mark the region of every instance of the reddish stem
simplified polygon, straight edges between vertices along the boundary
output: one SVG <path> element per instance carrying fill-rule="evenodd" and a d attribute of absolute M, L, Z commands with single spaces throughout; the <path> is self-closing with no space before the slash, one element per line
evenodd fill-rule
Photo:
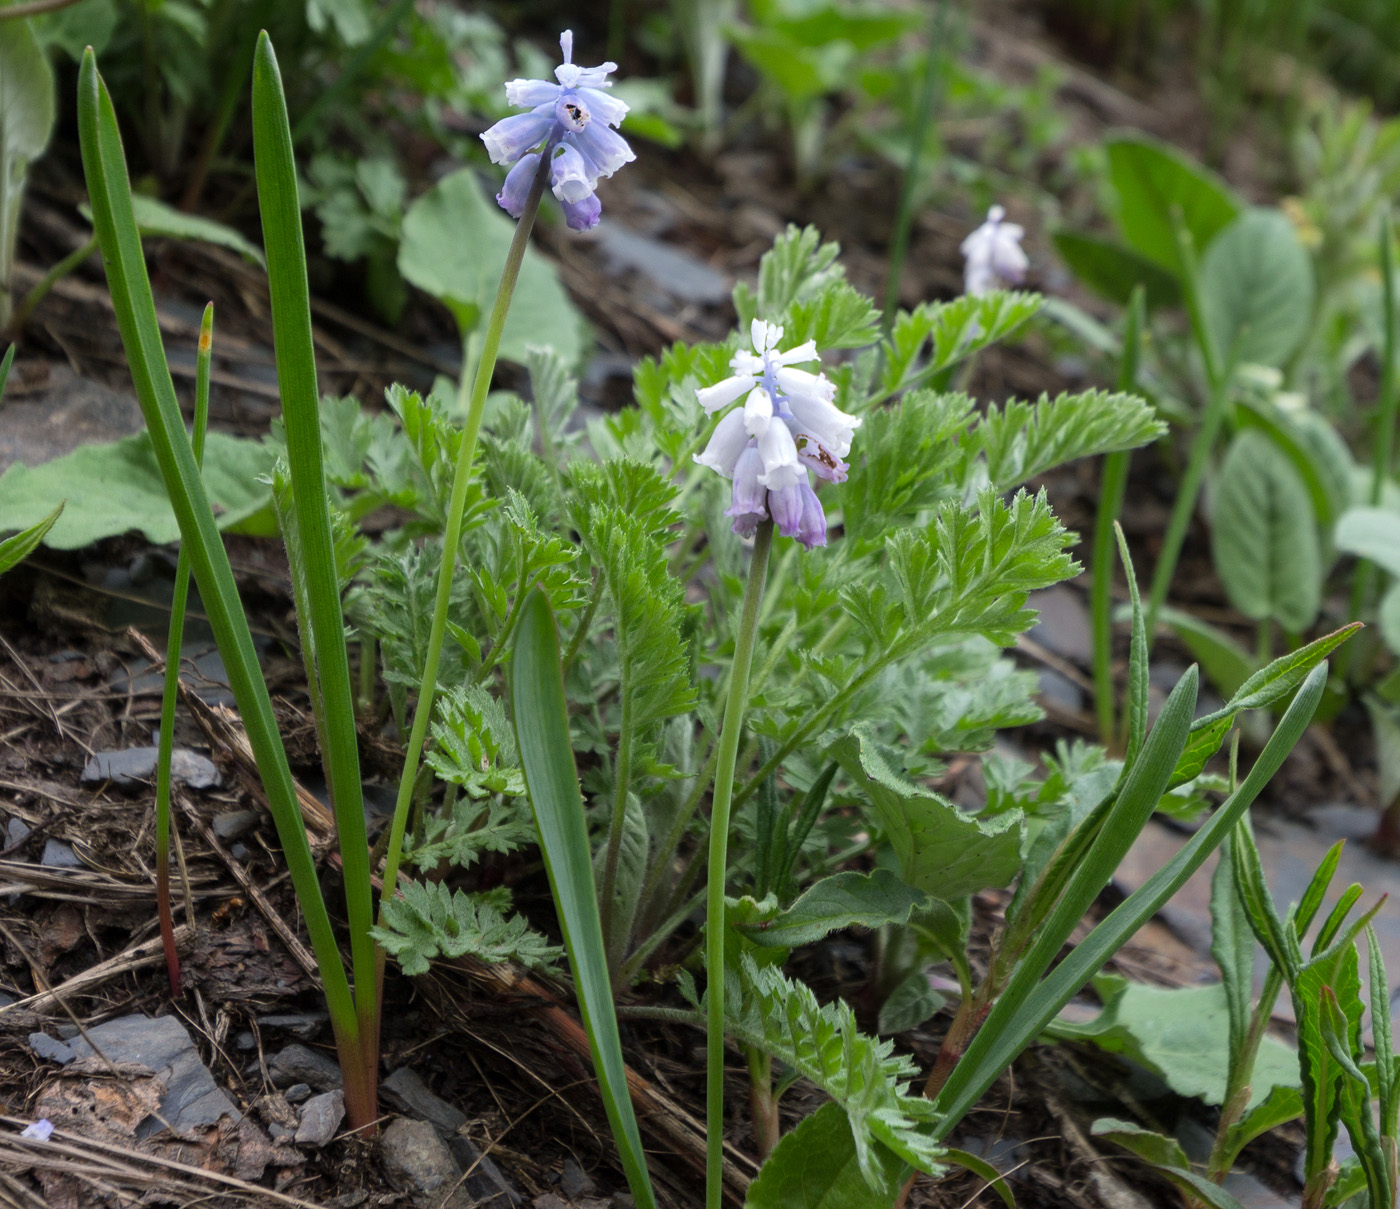
<path fill-rule="evenodd" d="M 156 885 L 159 923 L 172 997 L 177 998 L 181 995 L 181 978 L 179 958 L 175 941 L 170 889 L 169 862 L 169 849 L 157 852 Z"/>

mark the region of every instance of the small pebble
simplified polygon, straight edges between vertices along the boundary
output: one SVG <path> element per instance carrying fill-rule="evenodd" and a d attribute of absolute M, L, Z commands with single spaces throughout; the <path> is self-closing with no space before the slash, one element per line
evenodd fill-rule
<path fill-rule="evenodd" d="M 56 868 L 84 868 L 83 864 L 69 844 L 50 838 L 46 840 L 40 863 L 44 866 Z"/>
<path fill-rule="evenodd" d="M 288 1104 L 298 1104 L 312 1095 L 311 1087 L 305 1083 L 298 1083 L 286 1089 L 282 1096 Z"/>
<path fill-rule="evenodd" d="M 590 1176 L 584 1172 L 578 1163 L 571 1158 L 565 1160 L 560 1178 L 560 1190 L 569 1200 L 577 1200 L 582 1197 L 592 1195 L 596 1190 L 596 1184 Z"/>
<path fill-rule="evenodd" d="M 343 1094 L 339 1091 L 330 1091 L 311 1097 L 304 1105 L 295 1137 L 296 1144 L 319 1148 L 323 1147 L 333 1138 L 344 1115 L 344 1105 Z"/>
<path fill-rule="evenodd" d="M 338 1066 L 332 1058 L 299 1044 L 291 1044 L 269 1060 L 268 1067 L 274 1085 L 284 1087 L 304 1082 L 321 1092 L 342 1087 L 342 1077 Z"/>
<path fill-rule="evenodd" d="M 255 828 L 259 820 L 259 812 L 252 810 L 240 810 L 222 813 L 212 818 L 211 827 L 216 836 L 222 840 L 229 841 L 240 838 Z"/>
<path fill-rule="evenodd" d="M 5 848 L 13 848 L 22 843 L 31 833 L 31 829 L 25 821 L 15 816 L 8 821 L 5 832 Z"/>

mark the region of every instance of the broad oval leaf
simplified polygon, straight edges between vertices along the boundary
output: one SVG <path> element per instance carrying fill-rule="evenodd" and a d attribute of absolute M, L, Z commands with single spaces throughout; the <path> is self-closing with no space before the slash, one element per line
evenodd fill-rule
<path fill-rule="evenodd" d="M 54 81 L 49 63 L 27 20 L 0 21 L 0 162 L 8 182 L 22 178 L 27 165 L 44 153 L 55 121 Z"/>
<path fill-rule="evenodd" d="M 405 279 L 447 304 L 457 318 L 464 338 L 483 322 L 492 305 L 516 225 L 494 204 L 485 200 L 476 172 L 465 168 L 442 179 L 410 207 L 404 217 L 397 265 Z M 582 321 L 551 268 L 537 253 L 527 248 L 502 338 L 499 357 L 525 365 L 529 347 L 550 346 L 569 365 L 577 364 L 584 348 Z"/>
<path fill-rule="evenodd" d="M 1205 328 L 1222 363 L 1255 363 L 1282 367 L 1308 332 L 1313 310 L 1314 278 L 1310 259 L 1288 218 L 1280 210 L 1256 208 L 1241 214 L 1211 242 L 1203 257 L 1200 275 L 1201 307 Z"/>
<path fill-rule="evenodd" d="M 904 778 L 872 736 L 857 730 L 834 744 L 829 753 L 868 797 L 880 827 L 897 855 L 905 883 L 942 898 L 955 898 L 992 886 L 1007 886 L 1019 869 L 1024 822 L 1013 812 L 985 822 L 968 815 L 947 800 Z"/>
<path fill-rule="evenodd" d="M 827 1103 L 782 1138 L 749 1188 L 745 1202 L 746 1209 L 890 1209 L 900 1185 L 903 1165 L 889 1150 L 879 1150 L 880 1167 L 887 1185 L 879 1190 L 870 1187 L 860 1170 L 853 1135 L 844 1111 L 835 1103 Z"/>
<path fill-rule="evenodd" d="M 1148 309 L 1177 306 L 1181 301 L 1181 288 L 1176 278 L 1159 264 L 1126 246 L 1085 232 L 1064 230 L 1053 233 L 1053 242 L 1061 258 L 1080 281 L 1105 298 L 1126 306 L 1135 288 L 1140 284 L 1144 289 Z"/>
<path fill-rule="evenodd" d="M 1358 507 L 1347 510 L 1339 520 L 1333 538 L 1338 549 L 1370 560 L 1392 576 L 1400 577 L 1400 514 L 1378 507 Z"/>
<path fill-rule="evenodd" d="M 1198 250 L 1206 248 L 1217 233 L 1234 219 L 1242 207 L 1226 185 L 1213 173 L 1164 143 L 1140 136 L 1114 138 L 1107 143 L 1110 176 L 1118 197 L 1117 223 L 1127 243 L 1140 254 L 1178 276 L 1181 266 L 1174 224 L 1177 213 Z"/>
<path fill-rule="evenodd" d="M 912 912 L 926 904 L 928 895 L 908 885 L 889 869 L 877 869 L 869 873 L 846 871 L 821 879 L 804 893 L 787 909 L 762 923 L 742 925 L 737 929 L 757 943 L 770 947 L 792 948 L 819 940 L 833 931 L 854 925 L 870 928 L 907 923 Z"/>
<path fill-rule="evenodd" d="M 1302 631 L 1312 624 L 1319 610 L 1322 568 L 1315 519 L 1305 484 L 1288 457 L 1259 430 L 1244 430 L 1233 439 L 1221 469 L 1212 525 L 1212 552 L 1215 566 L 1233 606 L 1254 620 L 1276 619 L 1289 631 Z"/>

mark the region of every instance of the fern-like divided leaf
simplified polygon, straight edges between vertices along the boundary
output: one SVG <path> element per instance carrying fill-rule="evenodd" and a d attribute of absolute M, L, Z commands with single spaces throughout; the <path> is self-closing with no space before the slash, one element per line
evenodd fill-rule
<path fill-rule="evenodd" d="M 1003 407 L 991 406 L 973 431 L 968 446 L 970 452 L 984 454 L 987 480 L 999 491 L 1006 491 L 1054 466 L 1085 457 L 1134 448 L 1157 439 L 1167 428 L 1143 399 L 1131 394 L 1090 391 L 1078 394 L 1062 394 L 1053 400 L 1043 394 L 1037 402 L 1009 401 Z"/>
<path fill-rule="evenodd" d="M 810 225 L 801 229 L 790 223 L 785 232 L 775 240 L 773 248 L 761 257 L 756 292 L 742 283 L 733 290 L 740 331 L 746 332 L 755 316 L 776 322 L 793 304 L 813 298 L 844 279 L 844 267 L 839 264 L 840 244 L 833 242 L 823 243 L 818 229 Z"/>
<path fill-rule="evenodd" d="M 873 1189 L 885 1186 L 876 1148 L 883 1145 L 913 1167 L 931 1174 L 939 1174 L 942 1150 L 921 1128 L 936 1120 L 936 1110 L 927 1098 L 907 1092 L 908 1080 L 918 1073 L 911 1058 L 894 1054 L 892 1042 L 873 1039 L 858 1031 L 852 1010 L 842 1001 L 823 1007 L 809 988 L 786 978 L 777 967 L 761 967 L 747 954 L 742 954 L 737 968 L 726 971 L 726 1028 L 733 1036 L 778 1060 L 822 1089 L 847 1112 L 862 1173 Z"/>
<path fill-rule="evenodd" d="M 624 695 L 631 699 L 632 725 L 639 731 L 663 719 L 690 710 L 696 701 L 685 640 L 685 605 L 681 586 L 669 572 L 665 547 L 652 529 L 653 520 L 644 515 L 639 517 L 614 504 L 594 504 L 581 521 L 585 548 L 603 576 L 614 608 L 614 629 Z"/>
<path fill-rule="evenodd" d="M 965 295 L 949 302 L 924 302 L 911 311 L 900 311 L 885 347 L 886 358 L 880 381 L 881 397 L 891 396 L 1009 336 L 1039 310 L 1043 300 L 1036 294 L 994 291 L 980 296 Z"/>
<path fill-rule="evenodd" d="M 432 730 L 434 746 L 425 757 L 440 779 L 459 785 L 474 799 L 494 793 L 517 797 L 525 792 L 524 779 L 519 767 L 514 736 L 502 705 L 480 685 L 467 685 L 453 690 L 440 698 Z"/>
<path fill-rule="evenodd" d="M 545 968 L 556 962 L 563 951 L 532 931 L 522 915 L 502 915 L 501 895 L 469 895 L 458 889 L 455 894 L 440 883 L 401 882 L 400 895 L 383 905 L 384 926 L 374 926 L 370 933 L 387 951 L 395 956 L 407 976 L 426 974 L 431 960 L 439 956 L 451 959 L 469 955 L 488 963 L 514 961 L 531 968 Z"/>

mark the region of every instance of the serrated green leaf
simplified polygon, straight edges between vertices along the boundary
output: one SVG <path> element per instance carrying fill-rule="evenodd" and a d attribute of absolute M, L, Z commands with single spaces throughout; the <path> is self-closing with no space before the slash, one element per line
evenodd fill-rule
<path fill-rule="evenodd" d="M 736 968 L 726 970 L 726 1031 L 807 1078 L 845 1109 L 861 1173 L 872 1188 L 881 1189 L 885 1183 L 880 1146 L 886 1147 L 912 1166 L 935 1175 L 940 1171 L 940 1149 L 921 1128 L 934 1118 L 933 1104 L 923 1097 L 909 1094 L 905 1083 L 917 1070 L 907 1057 L 894 1054 L 892 1042 L 871 1039 L 858 1031 L 852 1010 L 841 1001 L 821 1007 L 808 986 L 788 980 L 776 966 L 758 966 L 750 955 L 743 954 Z"/>
<path fill-rule="evenodd" d="M 1042 300 L 1035 294 L 994 291 L 979 296 L 963 295 L 951 301 L 922 303 L 911 311 L 899 311 L 883 350 L 885 355 L 880 381 L 881 397 L 896 394 L 1008 337 L 1039 310 Z"/>
<path fill-rule="evenodd" d="M 907 885 L 943 899 L 959 897 L 988 887 L 1008 885 L 1019 867 L 1024 824 L 1018 815 L 1009 813 L 986 822 L 966 814 L 944 798 L 904 778 L 889 751 L 881 747 L 869 733 L 858 729 L 832 746 L 829 753 L 867 796 L 884 837 L 890 842 L 899 860 L 901 877 Z"/>
<path fill-rule="evenodd" d="M 1143 398 L 1130 394 L 1089 391 L 1076 394 L 1061 394 L 1052 400 L 1045 394 L 1034 404 L 1018 401 L 989 406 L 971 434 L 971 449 L 979 448 L 985 458 L 987 478 L 998 491 L 1006 491 L 1055 466 L 1084 457 L 1130 449 L 1152 442 L 1167 430 Z"/>
<path fill-rule="evenodd" d="M 369 934 L 398 960 L 406 976 L 426 974 L 434 957 L 454 959 L 469 955 L 485 963 L 515 962 L 530 968 L 545 969 L 555 964 L 563 951 L 532 931 L 524 917 L 516 913 L 507 918 L 482 895 L 469 896 L 459 889 L 454 894 L 444 883 L 400 881 L 398 895 L 382 905 L 383 924 L 372 927 Z"/>

